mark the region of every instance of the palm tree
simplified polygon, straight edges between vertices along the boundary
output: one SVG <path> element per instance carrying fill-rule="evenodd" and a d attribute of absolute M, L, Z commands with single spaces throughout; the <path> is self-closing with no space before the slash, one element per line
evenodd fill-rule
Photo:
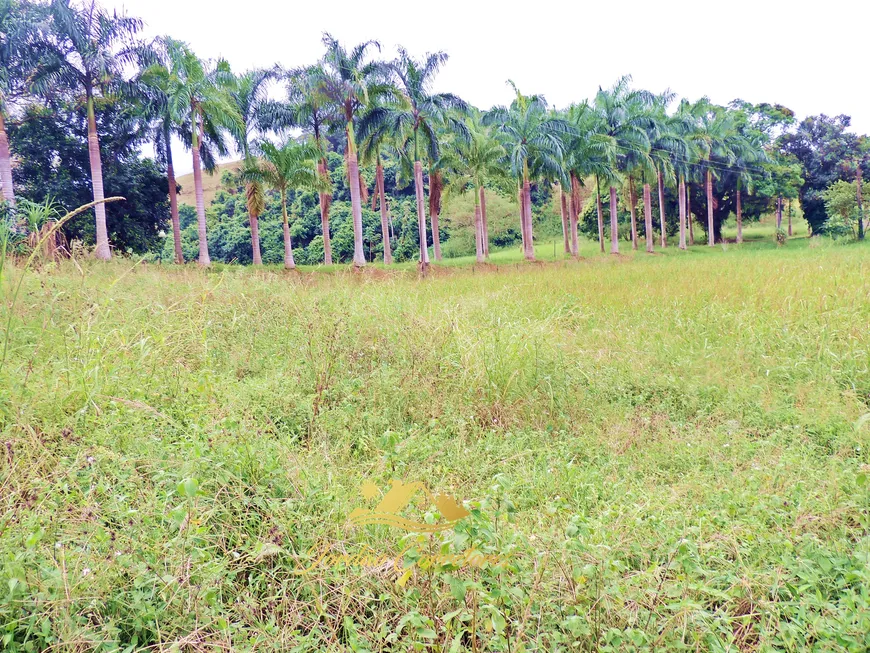
<path fill-rule="evenodd" d="M 124 66 L 135 62 L 137 48 L 131 42 L 142 26 L 141 20 L 105 11 L 95 0 L 85 0 L 79 8 L 73 7 L 70 0 L 52 0 L 49 11 L 51 16 L 51 33 L 44 45 L 44 57 L 39 73 L 34 79 L 34 90 L 47 94 L 59 88 L 73 89 L 82 94 L 87 113 L 88 145 L 96 220 L 96 256 L 104 261 L 111 258 L 106 219 L 100 148 L 95 115 L 95 97 L 122 83 Z"/>
<path fill-rule="evenodd" d="M 430 220 L 433 240 L 433 253 L 436 261 L 442 261 L 440 238 L 440 228 L 439 219 L 442 206 L 442 195 L 445 182 L 444 175 L 443 162 L 440 157 L 430 161 L 428 178 L 429 180 L 429 196 L 428 200 Z"/>
<path fill-rule="evenodd" d="M 168 78 L 168 73 L 164 61 L 146 67 L 139 76 L 138 81 L 139 98 L 141 103 L 140 114 L 150 125 L 157 160 L 166 166 L 169 197 L 170 201 L 170 219 L 173 236 L 175 259 L 176 264 L 184 264 L 180 228 L 180 221 L 177 197 L 177 187 L 171 145 L 172 136 L 178 127 L 170 112 L 166 85 Z M 145 62 L 163 59 L 166 51 L 165 44 L 169 41 L 167 37 L 158 40 L 142 54 Z"/>
<path fill-rule="evenodd" d="M 744 168 L 752 162 L 766 160 L 765 155 L 759 144 L 741 133 L 735 113 L 717 105 L 711 104 L 707 98 L 703 98 L 694 105 L 692 113 L 697 118 L 698 138 L 703 154 L 699 166 L 703 172 L 707 198 L 707 244 L 712 247 L 716 242 L 714 218 L 713 179 L 719 177 L 722 172 L 740 168 L 742 161 Z"/>
<path fill-rule="evenodd" d="M 492 109 L 483 116 L 484 124 L 498 125 L 497 135 L 508 153 L 511 171 L 518 182 L 524 255 L 527 260 L 534 260 L 531 206 L 531 180 L 533 173 L 545 173 L 557 174 L 560 168 L 564 150 L 563 138 L 571 135 L 574 131 L 567 121 L 550 115 L 545 98 L 538 95 L 527 96 L 522 94 L 513 82 L 508 80 L 516 95 L 510 107 L 499 106 Z"/>
<path fill-rule="evenodd" d="M 736 124 L 735 115 L 723 107 L 711 104 L 707 98 L 703 98 L 695 105 L 693 113 L 698 119 L 699 140 L 705 154 L 699 164 L 704 174 L 706 193 L 708 225 L 708 246 L 715 246 L 713 179 L 720 176 L 720 172 L 731 168 L 740 158 L 749 159 L 755 156 L 752 144 L 740 134 Z"/>
<path fill-rule="evenodd" d="M 683 98 L 670 121 L 670 127 L 680 143 L 680 153 L 676 149 L 671 152 L 671 162 L 679 179 L 678 190 L 678 200 L 680 215 L 680 225 L 679 248 L 683 250 L 687 249 L 686 235 L 688 230 L 690 237 L 690 243 L 694 246 L 694 236 L 689 203 L 689 194 L 686 181 L 692 179 L 696 171 L 697 163 L 701 159 L 702 143 L 701 134 L 697 127 L 697 120 L 691 103 Z"/>
<path fill-rule="evenodd" d="M 360 188 L 359 164 L 354 124 L 360 110 L 378 97 L 385 88 L 383 83 L 384 67 L 380 62 L 366 60 L 367 53 L 373 48 L 380 50 L 380 45 L 375 41 L 368 41 L 360 44 L 348 51 L 328 33 L 322 38 L 327 51 L 323 58 L 322 73 L 316 80 L 318 93 L 331 102 L 338 114 L 337 119 L 343 121 L 346 139 L 346 151 L 345 156 L 351 200 L 354 236 L 354 267 L 364 267 L 366 262 L 363 246 L 362 208 Z"/>
<path fill-rule="evenodd" d="M 593 103 L 602 125 L 603 133 L 613 139 L 616 155 L 613 164 L 614 169 L 626 172 L 644 167 L 649 164 L 649 152 L 650 146 L 646 128 L 648 121 L 647 109 L 652 105 L 653 95 L 647 91 L 630 89 L 631 76 L 623 76 L 608 90 L 599 89 Z M 610 188 L 611 240 L 611 253 L 619 254 L 617 212 L 617 177 L 613 176 L 608 179 Z"/>
<path fill-rule="evenodd" d="M 229 96 L 241 120 L 240 128 L 236 136 L 237 147 L 246 167 L 250 165 L 252 156 L 250 145 L 252 136 L 263 132 L 268 117 L 264 115 L 266 107 L 268 83 L 275 78 L 276 71 L 272 69 L 253 69 L 234 78 L 230 87 Z M 258 225 L 258 218 L 265 208 L 265 201 L 261 184 L 255 180 L 249 180 L 246 184 L 246 199 L 252 243 L 253 265 L 262 265 Z"/>
<path fill-rule="evenodd" d="M 573 254 L 572 244 L 570 238 L 570 205 L 568 199 L 568 194 L 565 192 L 561 182 L 556 182 L 552 187 L 559 203 L 560 214 L 563 236 L 563 243 L 564 253 Z"/>
<path fill-rule="evenodd" d="M 267 141 L 259 143 L 258 148 L 261 161 L 251 157 L 242 175 L 250 182 L 263 183 L 280 193 L 284 241 L 284 264 L 287 269 L 296 268 L 293 256 L 287 205 L 287 191 L 292 190 L 309 190 L 320 193 L 330 192 L 328 177 L 324 176 L 317 167 L 322 154 L 321 148 L 315 143 L 299 143 L 291 139 L 281 146 L 277 146 Z"/>
<path fill-rule="evenodd" d="M 475 226 L 475 241 L 476 259 L 478 263 L 483 262 L 488 256 L 488 234 L 483 215 L 485 198 L 484 185 L 486 181 L 505 181 L 503 162 L 506 154 L 505 150 L 486 128 L 473 119 L 469 117 L 467 138 L 454 138 L 443 158 L 443 165 L 451 174 L 450 189 L 457 189 L 461 194 L 471 190 L 474 194 L 475 212 L 474 216 Z"/>
<path fill-rule="evenodd" d="M 41 6 L 29 3 L 22 5 L 12 0 L 0 0 L 0 187 L 3 199 L 9 208 L 14 211 L 16 202 L 13 184 L 11 158 L 8 137 L 5 126 L 9 99 L 25 92 L 25 80 L 29 75 L 31 66 L 30 55 L 39 47 L 34 42 L 38 31 L 37 26 L 43 10 Z"/>
<path fill-rule="evenodd" d="M 156 75 L 165 74 L 165 85 L 170 114 L 176 123 L 184 124 L 190 136 L 189 144 L 192 156 L 196 209 L 198 221 L 199 254 L 198 263 L 204 266 L 210 265 L 202 181 L 202 149 L 204 139 L 209 136 L 219 154 L 224 155 L 227 151 L 221 136 L 221 129 L 229 130 L 236 138 L 240 138 L 242 119 L 227 92 L 227 88 L 234 78 L 226 61 L 220 60 L 213 64 L 202 61 L 181 42 L 171 40 L 167 45 L 167 53 L 170 64 L 163 74 L 158 69 L 152 72 Z"/>
<path fill-rule="evenodd" d="M 169 54 L 171 48 L 184 45 L 165 35 L 140 51 L 141 64 L 144 68 L 135 80 L 135 99 L 139 105 L 140 118 L 148 124 L 158 162 L 166 166 L 170 205 L 170 214 L 176 264 L 184 264 L 181 237 L 179 212 L 177 196 L 177 184 L 171 145 L 173 136 L 180 138 L 184 143 L 190 143 L 192 137 L 189 121 L 178 121 L 171 108 L 169 95 L 171 79 L 169 69 L 170 63 Z M 213 125 L 209 122 L 201 144 L 200 156 L 203 167 L 210 173 L 216 169 L 215 143 L 219 150 L 223 147 L 221 135 L 213 133 Z"/>
<path fill-rule="evenodd" d="M 688 159 L 690 152 L 689 145 L 682 135 L 682 122 L 680 117 L 668 115 L 666 109 L 676 95 L 666 90 L 663 94 L 656 96 L 650 114 L 649 134 L 651 147 L 651 155 L 654 165 L 654 172 L 657 179 L 661 245 L 662 249 L 667 247 L 667 236 L 665 210 L 665 182 L 674 183 L 676 176 L 676 161 Z M 648 235 L 648 251 L 651 240 Z"/>
<path fill-rule="evenodd" d="M 290 71 L 286 76 L 287 86 L 287 98 L 285 103 L 267 103 L 266 113 L 271 113 L 271 127 L 275 129 L 298 128 L 305 134 L 312 136 L 314 144 L 320 149 L 321 155 L 318 162 L 318 169 L 321 176 L 328 177 L 328 166 L 326 155 L 329 145 L 324 132 L 327 126 L 340 121 L 340 115 L 324 91 L 327 81 L 327 73 L 321 65 L 314 65 Z M 333 261 L 332 257 L 329 213 L 332 200 L 332 195 L 321 191 L 318 195 L 324 251 L 324 265 L 332 265 Z"/>
<path fill-rule="evenodd" d="M 384 169 L 382 155 L 382 149 L 394 149 L 390 140 L 391 135 L 381 129 L 367 136 L 360 145 L 360 154 L 363 161 L 367 163 L 374 162 L 376 167 L 376 176 L 372 210 L 378 203 L 380 212 L 384 262 L 385 266 L 393 263 L 391 242 L 389 230 L 389 209 L 386 203 Z M 365 116 L 361 121 L 365 122 Z"/>
<path fill-rule="evenodd" d="M 652 174 L 657 179 L 659 213 L 660 243 L 663 249 L 667 246 L 667 229 L 665 213 L 665 182 L 675 183 L 678 169 L 682 170 L 692 160 L 693 150 L 690 139 L 691 123 L 679 111 L 672 115 L 667 115 L 666 108 L 675 96 L 667 90 L 663 95 L 656 96 L 648 115 L 647 131 L 650 144 L 650 159 L 653 164 Z M 684 198 L 685 184 L 681 176 L 679 189 L 681 249 L 685 249 L 685 213 Z M 653 252 L 652 218 L 651 211 L 646 211 L 647 251 Z M 645 185 L 644 191 L 645 197 L 648 191 Z"/>
<path fill-rule="evenodd" d="M 735 211 L 737 230 L 736 243 L 743 243 L 742 196 L 742 192 L 744 188 L 751 193 L 754 188 L 754 178 L 752 172 L 757 169 L 755 164 L 763 163 L 769 160 L 763 148 L 763 137 L 759 134 L 753 134 L 744 129 L 739 129 L 740 137 L 732 152 L 734 156 L 734 171 L 736 175 L 736 186 Z M 791 213 L 789 213 L 789 221 L 791 218 Z"/>
<path fill-rule="evenodd" d="M 422 155 L 424 148 L 430 161 L 435 166 L 440 156 L 438 128 L 465 135 L 467 127 L 450 112 L 466 112 L 468 108 L 466 103 L 455 95 L 448 93 L 432 94 L 431 87 L 435 76 L 449 57 L 443 52 L 430 53 L 422 60 L 413 59 L 405 49 L 400 47 L 398 58 L 388 66 L 397 81 L 397 96 L 395 102 L 374 107 L 360 124 L 360 133 L 366 136 L 380 132 L 392 134 L 396 138 L 404 141 L 404 154 L 413 164 L 413 170 L 417 207 L 421 265 L 425 268 L 429 264 L 426 230 Z M 436 171 L 434 180 L 430 169 L 431 208 L 439 209 L 440 179 Z M 432 222 L 433 238 L 438 244 L 434 252 L 436 260 L 440 260 L 440 243 L 438 239 L 437 209 Z"/>
<path fill-rule="evenodd" d="M 613 155 L 613 139 L 601 133 L 598 117 L 588 102 L 578 104 L 571 105 L 563 115 L 564 119 L 571 125 L 573 132 L 565 137 L 565 147 L 562 164 L 562 177 L 559 181 L 558 188 L 565 240 L 565 251 L 575 258 L 579 257 L 578 223 L 581 210 L 581 189 L 587 177 L 598 174 L 611 174 L 609 162 Z M 567 194 L 563 189 L 566 184 L 568 188 Z M 603 229 L 599 228 L 600 240 Z"/>

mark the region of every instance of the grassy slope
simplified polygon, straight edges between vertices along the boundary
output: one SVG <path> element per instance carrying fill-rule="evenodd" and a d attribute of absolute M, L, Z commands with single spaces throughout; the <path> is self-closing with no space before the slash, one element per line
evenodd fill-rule
<path fill-rule="evenodd" d="M 203 193 L 206 208 L 210 205 L 221 185 L 222 174 L 226 170 L 237 171 L 242 162 L 237 161 L 219 164 L 213 176 L 203 171 Z M 193 178 L 193 174 L 191 173 L 177 177 L 177 182 L 182 189 L 178 196 L 180 202 L 185 203 L 191 206 L 195 207 L 195 198 Z"/>
<path fill-rule="evenodd" d="M 72 641 L 71 650 L 133 646 L 193 650 L 407 650 L 434 643 L 456 651 L 579 650 L 866 650 L 870 628 L 868 513 L 868 425 L 856 424 L 870 403 L 868 246 L 809 246 L 805 238 L 778 248 L 762 243 L 618 259 L 593 255 L 576 263 L 456 271 L 422 281 L 410 273 L 288 274 L 273 270 L 134 267 L 129 260 L 29 276 L 15 314 L 8 362 L 1 374 L 4 451 L 0 457 L 0 618 L 10 645 L 30 641 L 37 649 Z M 402 533 L 384 526 L 353 528 L 345 523 L 366 478 L 385 488 L 391 479 L 417 480 L 471 502 L 472 515 L 446 534 L 402 540 Z M 364 546 L 388 554 L 410 547 L 476 548 L 510 560 L 510 569 L 413 570 L 408 577 L 381 563 L 295 574 L 323 541 L 353 555 Z"/>

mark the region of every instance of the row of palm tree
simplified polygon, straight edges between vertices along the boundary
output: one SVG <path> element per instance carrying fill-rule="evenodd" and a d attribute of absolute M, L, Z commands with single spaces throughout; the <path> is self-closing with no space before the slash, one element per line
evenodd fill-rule
<path fill-rule="evenodd" d="M 362 207 L 369 193 L 360 171 L 360 163 L 375 164 L 374 203 L 380 208 L 385 263 L 392 263 L 384 163 L 385 156 L 399 163 L 401 183 L 414 183 L 422 267 L 429 265 L 429 231 L 435 260 L 441 259 L 439 216 L 443 193 L 474 193 L 475 257 L 484 262 L 489 254 L 486 190 L 516 195 L 524 257 L 534 260 L 532 187 L 551 189 L 562 215 L 565 252 L 579 257 L 578 226 L 584 186 L 594 185 L 600 251 L 605 251 L 603 187 L 609 200 L 610 252 L 619 253 L 618 208 L 620 193 L 630 214 L 632 247 L 638 249 L 637 190 L 641 186 L 647 251 L 655 251 L 651 184 L 656 183 L 661 248 L 666 246 L 665 187 L 676 188 L 679 200 L 679 248 L 694 242 L 687 185 L 701 182 L 706 190 L 708 244 L 715 244 L 713 180 L 724 171 L 738 171 L 737 207 L 738 241 L 742 236 L 740 190 L 749 189 L 765 156 L 764 144 L 741 131 L 732 111 L 703 99 L 693 104 L 684 99 L 669 113 L 675 95 L 634 89 L 626 76 L 588 101 L 555 111 L 541 95 L 525 95 L 510 81 L 514 96 L 511 104 L 480 112 L 454 94 L 434 92 L 435 78 L 449 57 L 441 51 L 417 59 L 401 47 L 394 61 L 379 60 L 380 44 L 370 40 L 349 49 L 328 34 L 323 36 L 324 54 L 316 64 L 291 70 L 276 67 L 234 74 L 226 60 L 200 60 L 185 43 L 166 37 L 147 44 L 138 39 L 141 21 L 105 11 L 93 0 L 77 7 L 68 0 L 52 0 L 43 19 L 6 32 L 11 35 L 0 53 L 9 63 L 29 61 L 28 74 L 0 76 L 3 94 L 16 86 L 11 77 L 26 78 L 27 92 L 44 97 L 63 91 L 80 95 L 88 113 L 88 141 L 95 202 L 104 197 L 94 102 L 98 95 L 125 93 L 137 103 L 167 172 L 176 263 L 183 260 L 171 141 L 178 137 L 191 151 L 201 265 L 210 265 L 201 173 L 234 149 L 242 159 L 254 265 L 261 263 L 258 220 L 265 208 L 265 186 L 281 195 L 287 267 L 294 267 L 287 211 L 287 193 L 295 189 L 318 193 L 325 264 L 332 264 L 329 219 L 332 195 L 326 156 L 330 147 L 343 151 L 353 219 L 355 267 L 364 266 Z M 7 203 L 14 204 L 9 150 L 3 125 L 4 95 L 0 93 L 0 180 Z M 96 256 L 111 258 L 103 205 L 96 205 Z M 270 99 L 269 87 L 277 82 L 287 91 L 281 100 Z M 12 27 L 15 11 L 0 11 L 0 18 Z M 28 61 L 25 52 L 39 53 Z"/>

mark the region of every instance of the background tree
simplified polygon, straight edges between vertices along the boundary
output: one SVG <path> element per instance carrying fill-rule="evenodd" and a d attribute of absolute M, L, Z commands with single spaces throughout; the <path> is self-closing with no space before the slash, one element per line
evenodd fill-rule
<path fill-rule="evenodd" d="M 781 105 L 760 104 L 756 105 L 740 100 L 735 100 L 728 105 L 735 120 L 735 127 L 748 147 L 736 150 L 733 166 L 736 173 L 736 204 L 737 242 L 743 242 L 743 191 L 754 192 L 760 183 L 762 195 L 779 198 L 783 192 L 790 198 L 797 197 L 797 188 L 800 184 L 800 170 L 795 161 L 778 147 L 775 139 L 794 123 L 794 113 Z M 798 175 L 789 183 L 779 183 L 780 189 L 770 182 L 772 177 L 789 176 L 794 173 Z M 788 171 L 788 165 L 794 166 Z"/>
<path fill-rule="evenodd" d="M 568 110 L 566 118 L 573 128 L 573 133 L 568 136 L 565 153 L 566 165 L 569 177 L 571 201 L 569 207 L 571 250 L 574 257 L 579 256 L 577 236 L 579 217 L 581 211 L 580 188 L 588 177 L 593 176 L 597 180 L 602 177 L 609 179 L 617 174 L 612 164 L 616 159 L 616 140 L 605 132 L 600 114 L 587 102 L 577 105 L 572 105 Z M 599 224 L 598 235 L 600 249 L 604 252 L 603 221 L 598 211 Z M 596 212 L 600 204 L 600 198 L 596 203 Z"/>
<path fill-rule="evenodd" d="M 177 193 L 178 188 L 171 145 L 173 136 L 178 138 L 184 143 L 189 143 L 193 140 L 189 120 L 178 121 L 173 112 L 169 96 L 171 80 L 169 70 L 170 62 L 169 53 L 170 47 L 182 47 L 181 43 L 167 37 L 161 37 L 142 49 L 140 57 L 142 69 L 135 81 L 136 101 L 139 108 L 139 116 L 148 126 L 153 143 L 157 162 L 165 167 L 169 191 L 170 213 L 175 261 L 178 265 L 184 262 L 183 246 L 181 236 L 181 224 Z M 224 151 L 222 135 L 211 133 L 207 130 L 203 134 L 200 150 L 201 165 L 212 174 L 216 168 L 217 150 Z M 110 205 L 108 211 L 112 211 L 115 207 Z"/>
<path fill-rule="evenodd" d="M 361 268 L 366 264 L 363 243 L 362 204 L 361 200 L 359 166 L 354 124 L 361 109 L 378 97 L 383 89 L 384 68 L 380 62 L 367 61 L 367 54 L 373 47 L 380 51 L 380 46 L 375 40 L 362 43 L 348 51 L 329 34 L 324 34 L 323 41 L 327 51 L 323 58 L 322 76 L 317 79 L 318 91 L 331 102 L 344 126 L 346 142 L 345 155 L 353 218 L 354 242 L 353 265 Z"/>
<path fill-rule="evenodd" d="M 399 48 L 399 57 L 390 64 L 390 70 L 395 79 L 398 95 L 394 102 L 375 107 L 368 113 L 360 128 L 361 133 L 367 137 L 379 133 L 388 133 L 403 143 L 404 156 L 412 163 L 417 207 L 418 226 L 420 237 L 420 261 L 424 268 L 428 263 L 422 158 L 425 152 L 430 162 L 437 162 L 440 156 L 439 126 L 455 133 L 465 134 L 465 126 L 459 119 L 451 115 L 452 111 L 467 112 L 467 104 L 455 95 L 448 93 L 432 93 L 431 88 L 435 77 L 448 58 L 444 52 L 428 54 L 421 60 L 416 60 L 403 48 Z M 436 216 L 432 226 L 434 240 L 438 237 Z M 440 259 L 440 241 L 435 257 Z M 440 204 L 436 190 L 435 205 Z M 441 183 L 436 176 L 436 185 Z"/>
<path fill-rule="evenodd" d="M 33 56 L 38 49 L 38 27 L 45 17 L 45 8 L 41 5 L 11 0 L 0 0 L 0 189 L 4 201 L 14 210 L 15 198 L 9 142 L 6 125 L 9 115 L 10 103 L 26 94 L 27 80 L 35 63 Z"/>
<path fill-rule="evenodd" d="M 716 220 L 715 216 L 718 200 L 714 194 L 714 178 L 719 179 L 724 175 L 735 170 L 735 163 L 741 158 L 746 159 L 752 157 L 752 145 L 743 136 L 738 129 L 735 115 L 723 107 L 711 104 L 707 98 L 702 98 L 695 106 L 693 112 L 698 119 L 699 140 L 703 149 L 703 155 L 699 163 L 703 172 L 707 210 L 707 223 L 708 245 L 712 246 L 721 239 L 721 220 Z"/>
<path fill-rule="evenodd" d="M 671 129 L 679 139 L 681 151 L 670 151 L 671 161 L 678 180 L 678 204 L 680 227 L 679 248 L 685 250 L 687 246 L 687 233 L 691 235 L 691 244 L 694 244 L 692 218 L 689 203 L 689 190 L 687 186 L 699 172 L 698 163 L 701 158 L 703 150 L 703 137 L 697 125 L 697 117 L 694 112 L 694 105 L 687 100 L 682 99 L 671 119 L 670 125 Z"/>
<path fill-rule="evenodd" d="M 567 121 L 551 116 L 545 99 L 538 95 L 527 96 L 522 94 L 513 82 L 508 81 L 516 95 L 510 107 L 499 106 L 492 109 L 483 116 L 484 124 L 498 126 L 496 134 L 507 152 L 512 174 L 519 184 L 521 228 L 524 255 L 527 260 L 534 260 L 531 203 L 531 182 L 533 173 L 551 172 L 556 174 L 560 170 L 564 147 L 562 138 L 574 132 Z"/>
<path fill-rule="evenodd" d="M 450 172 L 449 192 L 465 193 L 471 191 L 474 197 L 475 250 L 477 262 L 483 262 L 488 256 L 488 237 L 487 228 L 483 218 L 482 198 L 484 198 L 484 186 L 487 180 L 494 182 L 504 181 L 504 170 L 505 150 L 491 135 L 488 129 L 470 117 L 467 138 L 454 138 L 444 158 L 444 165 Z"/>
<path fill-rule="evenodd" d="M 287 88 L 287 98 L 285 103 L 269 106 L 273 128 L 299 128 L 304 133 L 312 136 L 315 144 L 321 151 L 318 167 L 321 176 L 328 176 L 327 153 L 330 146 L 325 133 L 328 126 L 335 123 L 339 120 L 335 109 L 325 91 L 326 73 L 320 65 L 312 65 L 292 71 L 286 76 Z M 323 242 L 324 265 L 332 265 L 333 261 L 331 241 L 329 212 L 333 197 L 327 193 L 320 193 L 318 198 Z"/>
<path fill-rule="evenodd" d="M 250 146 L 252 139 L 264 133 L 270 121 L 267 112 L 267 97 L 268 85 L 275 77 L 276 71 L 272 69 L 253 69 L 235 77 L 228 86 L 229 97 L 240 119 L 239 129 L 235 133 L 237 150 L 243 158 L 243 167 L 251 166 L 253 157 Z M 258 217 L 264 209 L 265 205 L 262 186 L 258 180 L 252 179 L 246 183 L 246 196 L 251 235 L 254 266 L 262 264 L 258 226 Z"/>
<path fill-rule="evenodd" d="M 175 121 L 170 109 L 167 84 L 168 80 L 167 66 L 168 62 L 167 47 L 170 37 L 164 37 L 156 40 L 142 51 L 140 64 L 141 70 L 137 80 L 137 87 L 140 103 L 140 111 L 144 120 L 150 124 L 156 159 L 166 166 L 170 208 L 170 218 L 176 264 L 184 264 L 184 259 L 181 238 L 181 231 L 177 193 L 178 186 L 176 179 L 171 144 L 173 133 L 177 133 L 179 126 Z"/>
<path fill-rule="evenodd" d="M 138 108 L 124 97 L 112 97 L 95 102 L 95 121 L 101 136 L 101 149 L 104 153 L 103 176 L 114 192 L 127 199 L 107 205 L 107 226 L 109 239 L 117 251 L 144 254 L 161 241 L 160 234 L 169 229 L 168 189 L 166 175 L 153 161 L 142 156 L 140 147 L 148 133 L 139 118 Z M 50 107 L 35 101 L 23 107 L 19 119 L 10 124 L 10 142 L 16 154 L 16 165 L 13 174 L 19 197 L 42 204 L 51 201 L 67 212 L 93 201 L 88 147 L 88 119 L 75 100 L 63 103 L 59 99 Z M 62 226 L 67 241 L 80 240 L 88 245 L 96 241 L 94 217 L 83 214 Z"/>
<path fill-rule="evenodd" d="M 214 64 L 203 62 L 181 42 L 171 41 L 168 45 L 169 68 L 162 72 L 157 68 L 150 72 L 153 76 L 165 75 L 165 86 L 171 115 L 176 123 L 184 125 L 190 135 L 189 145 L 192 155 L 193 171 L 198 228 L 199 249 L 198 264 L 205 266 L 210 264 L 202 180 L 202 143 L 207 136 L 219 154 L 224 155 L 228 154 L 221 131 L 225 128 L 238 137 L 241 130 L 242 119 L 227 93 L 227 87 L 234 80 L 227 61 L 219 60 Z"/>
<path fill-rule="evenodd" d="M 384 122 L 375 128 L 371 123 L 371 119 L 367 113 L 361 120 L 361 124 L 368 125 L 360 130 L 365 134 L 360 149 L 362 160 L 366 163 L 375 163 L 375 187 L 372 208 L 378 207 L 380 212 L 383 249 L 383 260 L 385 265 L 392 264 L 393 260 L 390 230 L 390 222 L 389 207 L 387 201 L 383 158 L 382 151 L 391 151 L 395 159 L 401 159 L 402 153 L 397 149 L 395 141 L 396 135 L 390 131 Z M 369 113 L 380 107 L 380 105 L 374 105 L 369 108 Z"/>
<path fill-rule="evenodd" d="M 857 180 L 851 182 L 843 180 L 839 180 L 820 193 L 825 204 L 827 219 L 824 225 L 824 232 L 829 235 L 843 237 L 841 236 L 859 237 L 859 224 L 861 216 L 859 209 Z"/>
<path fill-rule="evenodd" d="M 329 181 L 319 173 L 318 165 L 322 152 L 315 143 L 298 143 L 291 139 L 279 147 L 267 141 L 261 142 L 258 146 L 261 161 L 252 157 L 248 160 L 244 175 L 249 183 L 264 183 L 279 193 L 280 199 L 284 240 L 284 266 L 288 269 L 295 268 L 287 204 L 287 194 L 289 190 L 308 190 L 320 193 L 327 192 L 329 188 Z"/>
<path fill-rule="evenodd" d="M 654 96 L 649 91 L 630 89 L 631 76 L 623 76 L 609 90 L 599 89 L 593 102 L 604 134 L 613 140 L 613 159 L 611 169 L 614 174 L 618 171 L 623 173 L 652 166 L 649 157 L 650 142 L 646 129 L 649 120 L 648 111 L 652 104 Z M 618 253 L 617 190 L 619 179 L 615 174 L 607 179 L 610 191 L 611 253 Z"/>
<path fill-rule="evenodd" d="M 673 93 L 667 91 L 655 97 L 650 113 L 650 120 L 652 128 L 650 132 L 650 155 L 653 162 L 657 183 L 659 215 L 660 243 L 662 248 L 667 247 L 667 222 L 665 210 L 665 184 L 676 182 L 676 161 L 690 157 L 691 151 L 688 142 L 683 138 L 682 121 L 678 115 L 668 115 L 667 106 L 676 98 Z M 651 239 L 651 234 L 648 238 L 648 250 Z"/>
<path fill-rule="evenodd" d="M 88 124 L 88 146 L 94 201 L 101 202 L 104 198 L 104 189 L 100 146 L 95 113 L 95 98 L 106 93 L 123 82 L 124 67 L 135 63 L 136 48 L 133 39 L 141 28 L 141 20 L 106 11 L 94 0 L 86 0 L 78 9 L 67 0 L 52 0 L 50 5 L 51 27 L 47 40 L 43 44 L 44 56 L 35 86 L 40 93 L 50 95 L 61 89 L 70 89 L 78 93 L 86 108 Z M 106 260 L 111 258 L 106 221 L 106 206 L 101 203 L 95 206 L 96 257 Z"/>
<path fill-rule="evenodd" d="M 850 116 L 843 115 L 829 117 L 823 114 L 818 116 L 810 116 L 799 123 L 794 131 L 785 133 L 779 137 L 778 143 L 783 152 L 793 155 L 801 166 L 803 181 L 799 190 L 799 196 L 804 216 L 814 234 L 824 232 L 827 216 L 823 193 L 830 185 L 839 180 L 854 181 L 856 164 L 860 164 L 863 170 L 870 168 L 870 155 L 860 147 L 860 139 L 857 135 L 847 131 L 851 124 Z"/>

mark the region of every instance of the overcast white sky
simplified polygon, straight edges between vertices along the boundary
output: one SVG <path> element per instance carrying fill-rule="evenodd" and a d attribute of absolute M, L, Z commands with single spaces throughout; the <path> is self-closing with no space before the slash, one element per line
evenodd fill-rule
<path fill-rule="evenodd" d="M 819 113 L 852 115 L 854 132 L 870 133 L 870 88 L 867 83 L 870 42 L 870 2 L 863 0 L 788 0 L 726 0 L 718 3 L 681 0 L 606 2 L 495 2 L 475 0 L 442 0 L 434 2 L 341 0 L 291 2 L 204 0 L 103 0 L 145 20 L 147 36 L 169 34 L 188 43 L 201 58 L 226 57 L 236 71 L 280 63 L 289 68 L 313 62 L 322 54 L 321 34 L 326 30 L 348 45 L 374 38 L 382 43 L 384 58 L 392 58 L 399 43 L 416 55 L 444 49 L 451 57 L 437 81 L 437 90 L 452 91 L 482 109 L 512 100 L 506 79 L 513 79 L 524 93 L 542 93 L 552 105 L 561 106 L 592 96 L 599 86 L 608 86 L 622 74 L 632 74 L 636 85 L 658 92 L 667 88 L 693 100 L 706 94 L 717 104 L 736 99 L 785 104 L 801 117 Z M 179 173 L 190 172 L 189 154 L 176 147 L 176 166 Z"/>

